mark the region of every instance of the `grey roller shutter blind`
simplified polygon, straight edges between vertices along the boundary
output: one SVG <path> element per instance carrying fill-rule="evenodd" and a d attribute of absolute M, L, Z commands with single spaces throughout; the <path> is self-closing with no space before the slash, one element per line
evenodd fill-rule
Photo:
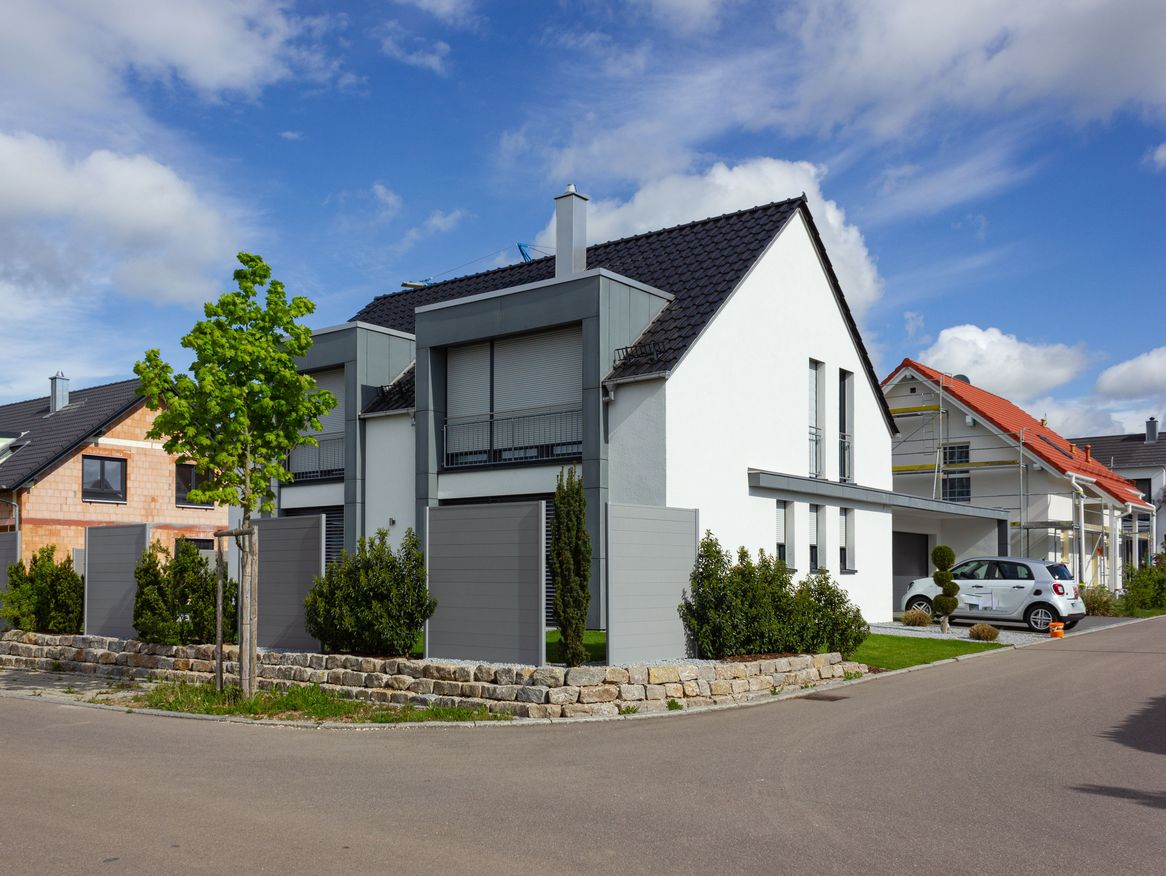
<path fill-rule="evenodd" d="M 487 415 L 490 411 L 490 343 L 483 343 L 452 348 L 447 351 L 447 384 L 446 391 L 447 417 L 451 419 Z"/>
<path fill-rule="evenodd" d="M 785 500 L 777 500 L 776 505 L 776 544 L 786 544 L 786 520 L 787 508 Z"/>
<path fill-rule="evenodd" d="M 818 545 L 818 533 L 819 511 L 819 506 L 811 504 L 809 507 L 809 545 Z"/>
<path fill-rule="evenodd" d="M 497 341 L 494 345 L 494 410 L 499 413 L 541 408 L 579 408 L 582 403 L 582 330 L 578 325 L 573 327 Z"/>
<path fill-rule="evenodd" d="M 321 428 L 320 432 L 315 434 L 342 433 L 344 429 L 345 419 L 345 377 L 343 368 L 329 371 L 316 373 L 311 375 L 315 380 L 318 390 L 326 390 L 332 393 L 337 400 L 337 404 L 331 411 L 320 418 Z"/>

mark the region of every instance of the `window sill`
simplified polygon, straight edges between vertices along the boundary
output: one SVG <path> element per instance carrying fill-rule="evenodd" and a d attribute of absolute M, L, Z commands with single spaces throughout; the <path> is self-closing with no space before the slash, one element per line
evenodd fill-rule
<path fill-rule="evenodd" d="M 94 504 L 121 505 L 127 505 L 128 501 L 124 499 L 107 499 L 87 498 L 83 497 L 82 501 L 85 503 Z"/>
<path fill-rule="evenodd" d="M 175 506 L 177 508 L 197 510 L 213 510 L 215 507 L 214 503 L 208 504 L 182 503 L 176 501 Z"/>
<path fill-rule="evenodd" d="M 858 570 L 856 569 L 841 569 L 839 574 L 845 575 L 849 575 L 856 574 Z"/>

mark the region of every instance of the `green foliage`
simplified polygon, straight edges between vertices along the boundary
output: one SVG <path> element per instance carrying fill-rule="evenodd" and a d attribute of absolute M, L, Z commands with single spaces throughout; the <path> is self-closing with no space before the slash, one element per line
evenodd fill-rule
<path fill-rule="evenodd" d="M 395 554 L 387 543 L 387 531 L 379 530 L 373 538 L 360 538 L 355 554 L 343 552 L 338 560 L 329 563 L 322 577 L 318 577 L 305 602 L 307 631 L 329 651 L 369 655 L 408 656 L 426 622 L 434 613 L 438 603 L 428 594 L 423 552 L 418 538 L 410 527 L 403 537 Z"/>
<path fill-rule="evenodd" d="M 639 713 L 639 706 L 635 705 L 624 705 L 619 708 L 619 715 L 631 715 Z"/>
<path fill-rule="evenodd" d="M 294 296 L 289 303 L 282 282 L 271 279 L 271 271 L 260 256 L 240 252 L 237 260 L 243 265 L 233 273 L 239 291 L 224 293 L 217 302 L 204 305 L 205 317 L 180 342 L 196 356 L 187 373 L 176 373 L 155 348 L 133 367 L 149 409 L 159 412 L 147 437 L 165 439 L 165 450 L 194 464 L 201 482 L 190 495 L 190 501 L 240 505 L 246 526 L 254 512 L 274 510 L 273 483 L 293 479 L 285 465 L 289 452 L 298 445 L 317 443 L 301 431 L 320 428 L 319 418 L 333 408 L 337 400 L 327 391 L 314 391 L 314 379 L 297 371 L 296 360 L 312 346 L 311 330 L 298 322 L 316 308 L 307 297 Z M 265 299 L 261 305 L 257 294 L 266 285 Z"/>
<path fill-rule="evenodd" d="M 736 565 L 711 532 L 706 532 L 699 546 L 696 562 L 690 577 L 690 588 L 679 607 L 680 616 L 699 656 L 716 659 L 732 655 L 782 651 L 786 640 L 785 621 L 792 596 L 791 577 L 784 564 L 761 551 L 755 563 L 745 549 L 740 548 Z"/>
<path fill-rule="evenodd" d="M 847 658 L 860 646 L 871 630 L 858 609 L 850 600 L 848 593 L 832 580 L 828 571 L 823 569 L 808 577 L 799 584 L 790 607 L 788 648 L 783 649 L 803 653 L 838 652 Z"/>
<path fill-rule="evenodd" d="M 699 656 L 716 659 L 735 655 L 791 652 L 815 653 L 820 650 L 837 651 L 849 655 L 869 633 L 869 628 L 843 588 L 839 587 L 824 569 L 793 587 L 788 568 L 761 550 L 756 561 L 741 547 L 735 564 L 710 531 L 701 540 L 688 591 L 678 611 Z"/>
<path fill-rule="evenodd" d="M 904 626 L 915 627 L 924 627 L 931 626 L 934 620 L 931 614 L 927 611 L 915 609 L 906 612 L 902 615 L 901 622 Z"/>
<path fill-rule="evenodd" d="M 37 550 L 27 568 L 22 560 L 8 566 L 8 588 L 0 596 L 0 615 L 12 629 L 53 634 L 77 634 L 82 633 L 84 586 L 82 577 L 74 570 L 71 558 L 66 556 L 60 563 L 55 561 L 55 545 L 48 545 Z"/>
<path fill-rule="evenodd" d="M 1127 613 L 1141 610 L 1159 610 L 1166 609 L 1166 569 L 1156 563 L 1136 569 L 1126 568 L 1122 607 Z"/>
<path fill-rule="evenodd" d="M 576 666 L 588 661 L 588 652 L 584 641 L 590 598 L 591 543 L 586 527 L 586 502 L 582 477 L 577 475 L 572 465 L 558 476 L 555 497 L 555 514 L 552 527 L 549 561 L 552 580 L 555 588 L 554 612 L 562 640 L 561 654 L 567 666 Z"/>
<path fill-rule="evenodd" d="M 944 625 L 946 630 L 946 618 L 956 611 L 958 607 L 957 595 L 961 589 L 955 582 L 950 570 L 955 561 L 954 551 L 948 545 L 937 545 L 933 550 L 931 555 L 932 561 L 937 570 L 933 576 L 933 580 L 941 590 L 941 594 L 935 596 L 933 600 L 934 614 L 944 619 Z"/>
<path fill-rule="evenodd" d="M 142 555 L 135 568 L 136 592 L 133 616 L 134 627 L 140 640 L 156 644 L 176 645 L 213 643 L 215 639 L 217 568 L 213 568 L 193 543 L 185 539 L 178 539 L 173 557 L 159 542 L 153 543 Z M 224 642 L 235 642 L 237 610 L 237 583 L 224 576 L 223 617 Z"/>
<path fill-rule="evenodd" d="M 983 623 L 977 623 L 970 628 L 968 632 L 969 639 L 986 642 L 994 642 L 999 636 L 999 629 L 991 625 Z"/>
<path fill-rule="evenodd" d="M 1093 616 L 1113 616 L 1118 612 L 1118 607 L 1111 591 L 1103 585 L 1082 587 L 1080 593 L 1085 605 L 1087 614 Z"/>
<path fill-rule="evenodd" d="M 683 710 L 684 706 L 674 698 L 669 698 L 666 702 L 667 709 L 670 711 L 676 711 Z"/>

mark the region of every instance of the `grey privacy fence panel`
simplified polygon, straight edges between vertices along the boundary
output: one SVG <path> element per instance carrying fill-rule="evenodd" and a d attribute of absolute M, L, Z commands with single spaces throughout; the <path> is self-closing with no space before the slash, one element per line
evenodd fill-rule
<path fill-rule="evenodd" d="M 609 504 L 607 516 L 608 536 L 608 663 L 618 665 L 686 656 L 686 638 L 678 609 L 696 558 L 699 536 L 699 514 L 695 509 Z"/>
<path fill-rule="evenodd" d="M 19 532 L 6 532 L 0 534 L 0 589 L 7 587 L 7 569 L 9 565 L 17 562 L 19 558 Z"/>
<path fill-rule="evenodd" d="M 436 611 L 426 626 L 426 656 L 433 657 L 520 663 L 538 665 L 545 662 L 545 501 L 433 507 L 428 509 L 426 556 L 429 592 L 437 601 Z"/>
<path fill-rule="evenodd" d="M 269 518 L 253 521 L 258 531 L 259 551 L 258 646 L 273 649 L 310 651 L 319 650 L 319 643 L 307 633 L 305 625 L 305 600 L 317 576 L 323 574 L 325 518 L 323 514 L 308 516 Z"/>
<path fill-rule="evenodd" d="M 86 528 L 85 566 L 84 631 L 86 635 L 132 638 L 137 637 L 133 625 L 133 611 L 136 592 L 135 566 L 150 542 L 150 527 L 147 523 L 109 526 L 91 526 Z"/>

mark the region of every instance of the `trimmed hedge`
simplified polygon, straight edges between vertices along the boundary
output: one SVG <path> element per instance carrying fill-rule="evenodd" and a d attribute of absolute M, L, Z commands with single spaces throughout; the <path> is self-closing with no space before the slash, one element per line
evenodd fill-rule
<path fill-rule="evenodd" d="M 359 539 L 356 553 L 343 552 L 338 560 L 329 563 L 322 577 L 318 577 L 306 600 L 306 627 L 309 634 L 318 639 L 326 651 L 374 656 L 408 656 L 426 622 L 434 613 L 438 602 L 428 594 L 423 551 L 418 538 L 411 528 L 406 531 L 395 554 L 387 544 L 387 531 L 382 529 L 373 537 Z"/>
<path fill-rule="evenodd" d="M 743 654 L 836 651 L 849 657 L 869 633 L 869 628 L 847 593 L 832 580 L 827 570 L 821 570 L 794 586 L 791 574 L 784 564 L 760 550 L 755 562 L 744 547 L 740 548 L 735 562 L 710 531 L 705 533 L 690 580 L 690 587 L 678 609 L 696 653 L 699 657 L 716 659 Z"/>

